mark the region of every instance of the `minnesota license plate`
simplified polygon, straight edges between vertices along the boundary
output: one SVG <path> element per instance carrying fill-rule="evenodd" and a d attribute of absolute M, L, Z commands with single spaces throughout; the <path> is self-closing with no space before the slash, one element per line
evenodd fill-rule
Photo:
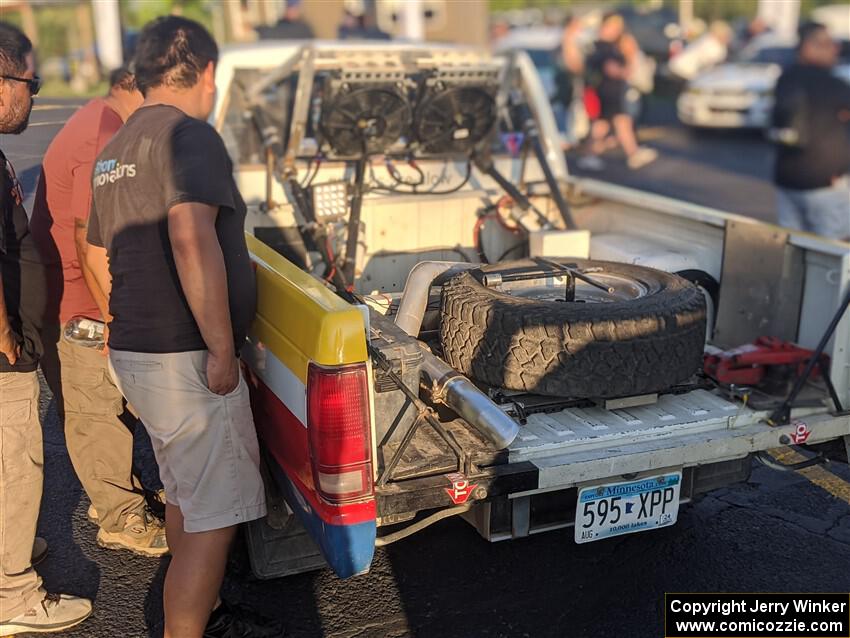
<path fill-rule="evenodd" d="M 674 525 L 677 519 L 682 472 L 678 471 L 631 481 L 584 487 L 579 490 L 575 521 L 575 542 L 586 543 L 610 537 Z"/>

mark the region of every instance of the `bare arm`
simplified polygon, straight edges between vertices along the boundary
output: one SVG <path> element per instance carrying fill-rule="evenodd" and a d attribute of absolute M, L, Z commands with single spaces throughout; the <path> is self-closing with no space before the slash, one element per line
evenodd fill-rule
<path fill-rule="evenodd" d="M 86 240 L 88 221 L 75 217 L 74 238 L 79 264 L 86 284 L 106 323 L 111 319 L 108 308 L 108 297 L 99 284 L 97 278 L 88 263 L 87 256 L 89 250 L 96 250 L 96 247 L 90 245 Z"/>
<path fill-rule="evenodd" d="M 194 202 L 176 204 L 169 210 L 168 219 L 169 237 L 180 282 L 190 308 L 209 351 L 207 367 L 207 381 L 210 390 L 218 394 L 230 393 L 237 385 L 239 378 L 229 306 L 226 272 L 223 256 L 215 229 L 218 207 Z"/>
<path fill-rule="evenodd" d="M 109 273 L 109 263 L 106 249 L 89 243 L 85 254 L 86 266 L 90 273 L 94 278 L 97 287 L 101 290 L 103 295 L 108 299 L 111 292 L 111 277 Z"/>
<path fill-rule="evenodd" d="M 563 61 L 565 68 L 574 74 L 579 74 L 583 72 L 584 68 L 584 57 L 577 44 L 577 28 L 568 27 L 564 32 L 562 40 L 562 47 Z"/>
<path fill-rule="evenodd" d="M 20 353 L 20 346 L 15 340 L 8 319 L 8 315 L 5 300 L 2 277 L 0 275 L 0 354 L 4 354 L 11 365 L 15 365 Z"/>
<path fill-rule="evenodd" d="M 101 310 L 105 322 L 104 337 L 104 346 L 102 354 L 106 355 L 108 351 L 109 327 L 112 318 L 108 310 L 108 300 L 111 293 L 111 277 L 109 271 L 109 263 L 106 249 L 87 242 L 84 258 L 85 264 L 84 275 L 87 271 L 86 284 L 100 291 L 102 296 L 106 301 L 106 308 Z M 88 276 L 92 276 L 93 284 L 89 283 Z"/>

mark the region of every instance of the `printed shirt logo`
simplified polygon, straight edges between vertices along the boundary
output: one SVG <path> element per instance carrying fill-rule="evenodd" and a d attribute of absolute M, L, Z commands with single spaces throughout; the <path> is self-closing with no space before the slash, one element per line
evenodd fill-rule
<path fill-rule="evenodd" d="M 125 177 L 132 178 L 136 176 L 136 164 L 123 164 L 115 159 L 109 159 L 107 160 L 101 160 L 97 161 L 94 171 L 93 184 L 95 187 L 114 182 Z"/>

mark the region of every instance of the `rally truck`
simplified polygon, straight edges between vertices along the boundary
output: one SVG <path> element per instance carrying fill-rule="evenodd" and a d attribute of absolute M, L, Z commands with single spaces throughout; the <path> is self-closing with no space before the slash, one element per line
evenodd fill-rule
<path fill-rule="evenodd" d="M 236 182 L 249 208 L 245 231 L 258 282 L 258 313 L 242 355 L 264 459 L 270 515 L 244 528 L 253 570 L 261 577 L 274 577 L 327 566 L 343 578 L 368 571 L 376 547 L 397 542 L 446 517 L 459 516 L 491 542 L 572 527 L 578 544 L 675 525 L 680 505 L 709 490 L 748 478 L 754 460 L 789 469 L 766 451 L 784 446 L 796 448 L 798 465 L 846 461 L 850 430 L 850 325 L 850 244 L 783 229 L 737 215 L 568 175 L 550 105 L 532 62 L 521 52 L 499 57 L 478 49 L 401 43 L 267 42 L 226 49 L 217 70 L 218 101 L 211 120 L 230 150 Z"/>

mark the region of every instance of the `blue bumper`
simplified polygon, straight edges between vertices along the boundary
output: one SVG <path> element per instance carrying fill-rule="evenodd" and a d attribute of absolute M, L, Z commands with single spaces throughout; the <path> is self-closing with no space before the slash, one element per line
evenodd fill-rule
<path fill-rule="evenodd" d="M 272 461 L 270 465 L 276 482 L 283 492 L 288 503 L 304 527 L 319 547 L 327 563 L 341 579 L 368 572 L 374 553 L 376 534 L 376 521 L 365 522 L 349 525 L 334 525 L 323 521 L 278 465 Z"/>

